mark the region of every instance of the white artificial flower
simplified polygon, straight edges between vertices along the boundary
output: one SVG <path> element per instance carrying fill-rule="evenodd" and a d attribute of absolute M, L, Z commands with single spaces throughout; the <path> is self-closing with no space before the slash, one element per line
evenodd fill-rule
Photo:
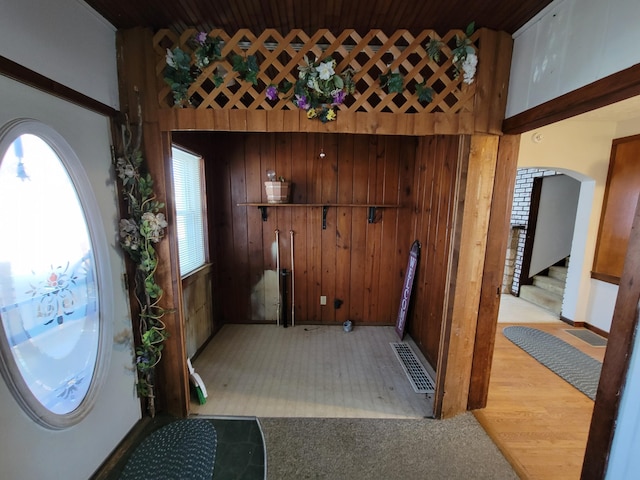
<path fill-rule="evenodd" d="M 154 214 L 150 212 L 145 212 L 142 216 L 143 225 L 141 229 L 143 235 L 155 243 L 159 242 L 163 235 L 163 229 L 168 226 L 163 213 Z"/>
<path fill-rule="evenodd" d="M 321 94 L 323 93 L 322 89 L 321 89 L 317 78 L 313 77 L 315 78 L 310 78 L 308 82 L 308 87 L 316 91 Z"/>
<path fill-rule="evenodd" d="M 474 53 L 469 53 L 466 58 L 462 65 L 463 75 L 463 79 L 464 83 L 471 84 L 474 78 L 478 61 L 477 55 Z"/>
<path fill-rule="evenodd" d="M 140 242 L 139 230 L 136 224 L 133 220 L 129 219 L 121 219 L 119 224 L 120 228 L 120 236 L 122 240 L 122 244 L 124 248 L 131 250 L 138 250 Z"/>
<path fill-rule="evenodd" d="M 133 166 L 124 159 L 123 157 L 118 158 L 116 167 L 118 173 L 118 177 L 126 183 L 126 180 L 134 177 L 136 172 Z"/>
<path fill-rule="evenodd" d="M 329 80 L 335 73 L 333 66 L 333 61 L 328 61 L 326 62 L 320 63 L 316 69 L 318 73 L 321 80 Z"/>
<path fill-rule="evenodd" d="M 166 52 L 166 63 L 171 67 L 176 68 L 176 64 L 174 59 L 173 52 L 169 49 L 167 47 Z"/>
<path fill-rule="evenodd" d="M 138 232 L 138 228 L 135 222 L 131 219 L 121 219 L 119 224 L 121 236 L 123 237 L 129 234 Z"/>

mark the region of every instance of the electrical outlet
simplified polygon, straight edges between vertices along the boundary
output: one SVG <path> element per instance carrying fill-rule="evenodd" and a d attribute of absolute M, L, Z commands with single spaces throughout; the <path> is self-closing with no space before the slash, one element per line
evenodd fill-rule
<path fill-rule="evenodd" d="M 325 296 L 320 296 L 320 305 L 326 305 L 327 303 L 327 297 Z"/>

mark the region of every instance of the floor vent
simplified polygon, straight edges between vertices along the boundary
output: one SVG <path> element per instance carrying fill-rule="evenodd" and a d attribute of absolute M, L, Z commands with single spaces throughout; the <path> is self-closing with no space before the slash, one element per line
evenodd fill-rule
<path fill-rule="evenodd" d="M 418 393 L 434 393 L 435 389 L 433 381 L 408 344 L 403 342 L 390 342 L 392 347 L 415 392 Z"/>

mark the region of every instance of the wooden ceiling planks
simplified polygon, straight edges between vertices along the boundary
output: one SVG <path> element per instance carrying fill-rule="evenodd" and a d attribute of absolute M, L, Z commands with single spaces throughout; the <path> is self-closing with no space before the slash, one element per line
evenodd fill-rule
<path fill-rule="evenodd" d="M 220 0 L 214 3 L 209 0 L 182 0 L 178 2 L 166 0 L 85 0 L 86 3 L 119 29 L 146 27 L 155 30 L 169 28 L 177 32 L 192 28 L 208 31 L 217 28 L 229 31 L 247 29 L 257 32 L 273 27 L 283 34 L 295 29 L 314 31 L 324 28 L 334 31 L 353 29 L 362 33 L 375 29 L 391 32 L 402 29 L 415 33 L 427 29 L 433 29 L 440 32 L 463 28 L 473 20 L 478 28 L 483 27 L 512 34 L 549 4 L 552 0 L 524 0 L 517 2 L 510 0 L 451 0 L 447 2 L 416 2 L 412 0 L 326 0 L 322 2 L 296 2 L 292 0 Z"/>

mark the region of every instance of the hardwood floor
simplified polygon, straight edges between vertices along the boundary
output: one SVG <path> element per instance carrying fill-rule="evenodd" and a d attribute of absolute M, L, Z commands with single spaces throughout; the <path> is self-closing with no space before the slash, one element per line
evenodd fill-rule
<path fill-rule="evenodd" d="M 478 420 L 512 465 L 521 478 L 533 480 L 568 480 L 580 478 L 587 438 L 594 402 L 538 362 L 507 339 L 502 333 L 503 328 L 509 325 L 509 315 L 501 315 L 501 321 L 506 322 L 498 325 L 487 408 L 473 412 Z M 528 325 L 555 335 L 600 361 L 604 358 L 605 348 L 592 346 L 564 331 L 573 328 L 560 321 L 550 323 L 537 323 Z"/>

